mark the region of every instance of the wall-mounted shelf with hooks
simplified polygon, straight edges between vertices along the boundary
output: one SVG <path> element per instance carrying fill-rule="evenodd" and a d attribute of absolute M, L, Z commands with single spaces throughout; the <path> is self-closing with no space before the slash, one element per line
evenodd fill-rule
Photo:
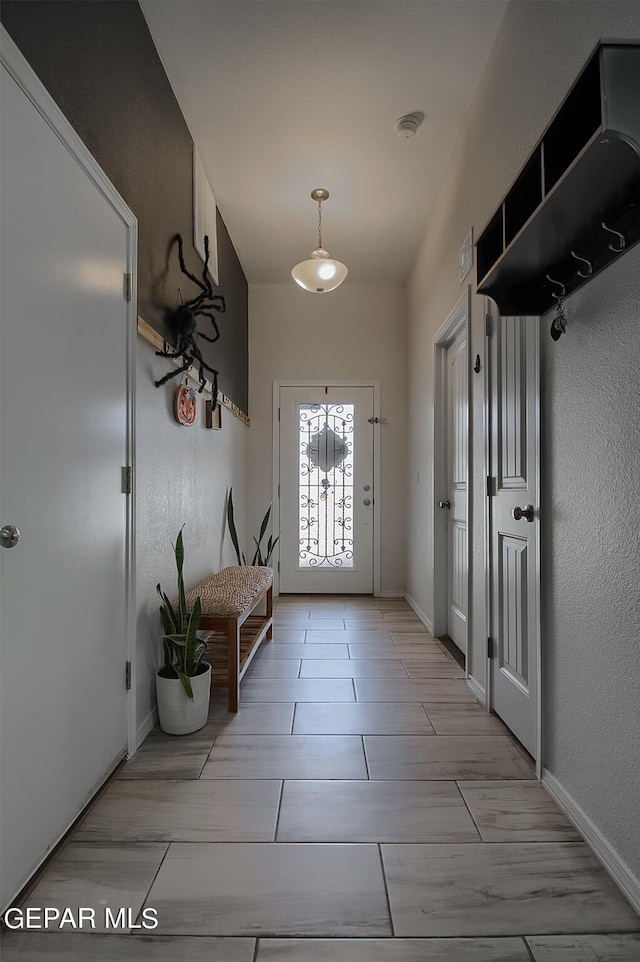
<path fill-rule="evenodd" d="M 502 314 L 532 315 L 546 313 L 554 304 L 554 288 L 547 275 L 560 281 L 568 295 L 640 241 L 640 43 L 601 42 L 574 84 L 504 200 L 479 237 L 477 247 L 477 290 L 495 299 Z"/>

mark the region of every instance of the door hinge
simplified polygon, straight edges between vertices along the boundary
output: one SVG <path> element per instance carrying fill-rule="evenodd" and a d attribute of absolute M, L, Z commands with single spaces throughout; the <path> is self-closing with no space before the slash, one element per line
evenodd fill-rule
<path fill-rule="evenodd" d="M 486 496 L 489 498 L 494 496 L 494 487 L 493 480 L 494 480 L 492 476 L 486 476 Z"/>
<path fill-rule="evenodd" d="M 278 559 L 277 566 L 277 572 L 280 573 L 280 562 Z"/>
<path fill-rule="evenodd" d="M 280 484 L 278 484 L 277 489 L 277 497 L 280 498 Z"/>
<path fill-rule="evenodd" d="M 278 419 L 279 423 L 281 419 L 281 410 L 282 409 L 278 408 Z"/>
<path fill-rule="evenodd" d="M 132 684 L 132 668 L 131 661 L 126 661 L 125 666 L 125 687 L 127 691 L 131 690 Z"/>
<path fill-rule="evenodd" d="M 121 469 L 121 479 L 122 493 L 126 495 L 130 495 L 132 491 L 132 466 L 123 466 Z"/>
<path fill-rule="evenodd" d="M 487 657 L 490 659 L 494 658 L 494 651 L 493 640 L 490 636 L 487 639 Z"/>
<path fill-rule="evenodd" d="M 124 278 L 125 301 L 129 302 L 132 300 L 132 277 L 131 273 L 125 273 Z"/>
<path fill-rule="evenodd" d="M 492 333 L 491 315 L 488 312 L 485 316 L 485 333 L 486 337 L 490 337 Z"/>

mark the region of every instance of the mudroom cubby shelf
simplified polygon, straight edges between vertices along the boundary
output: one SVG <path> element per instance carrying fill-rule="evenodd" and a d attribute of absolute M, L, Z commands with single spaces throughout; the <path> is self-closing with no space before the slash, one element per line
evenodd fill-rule
<path fill-rule="evenodd" d="M 482 232 L 476 244 L 477 291 L 493 297 L 503 315 L 534 315 L 544 313 L 557 303 L 552 294 L 562 289 L 549 278 L 564 286 L 567 296 L 640 241 L 640 43 L 604 42 L 599 44 L 533 151 L 505 198 Z"/>

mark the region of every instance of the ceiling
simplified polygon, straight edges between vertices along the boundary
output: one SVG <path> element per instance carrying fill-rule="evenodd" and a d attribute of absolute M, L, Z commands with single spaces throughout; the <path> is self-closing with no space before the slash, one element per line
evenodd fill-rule
<path fill-rule="evenodd" d="M 199 150 L 220 210 L 250 284 L 291 284 L 290 268 L 317 246 L 317 206 L 309 194 L 314 187 L 327 187 L 331 196 L 323 205 L 323 246 L 350 268 L 347 283 L 405 283 L 448 163 L 507 6 L 504 0 L 142 0 L 140 5 L 178 101 Z M 419 110 L 426 116 L 414 139 L 400 139 L 393 128 L 399 117 Z"/>

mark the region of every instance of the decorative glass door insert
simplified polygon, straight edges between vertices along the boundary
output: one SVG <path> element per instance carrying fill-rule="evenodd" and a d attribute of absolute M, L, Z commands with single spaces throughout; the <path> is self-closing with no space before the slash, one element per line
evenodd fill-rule
<path fill-rule="evenodd" d="M 299 448 L 299 568 L 327 567 L 354 567 L 353 506 L 354 404 L 320 404 L 298 403 Z"/>

